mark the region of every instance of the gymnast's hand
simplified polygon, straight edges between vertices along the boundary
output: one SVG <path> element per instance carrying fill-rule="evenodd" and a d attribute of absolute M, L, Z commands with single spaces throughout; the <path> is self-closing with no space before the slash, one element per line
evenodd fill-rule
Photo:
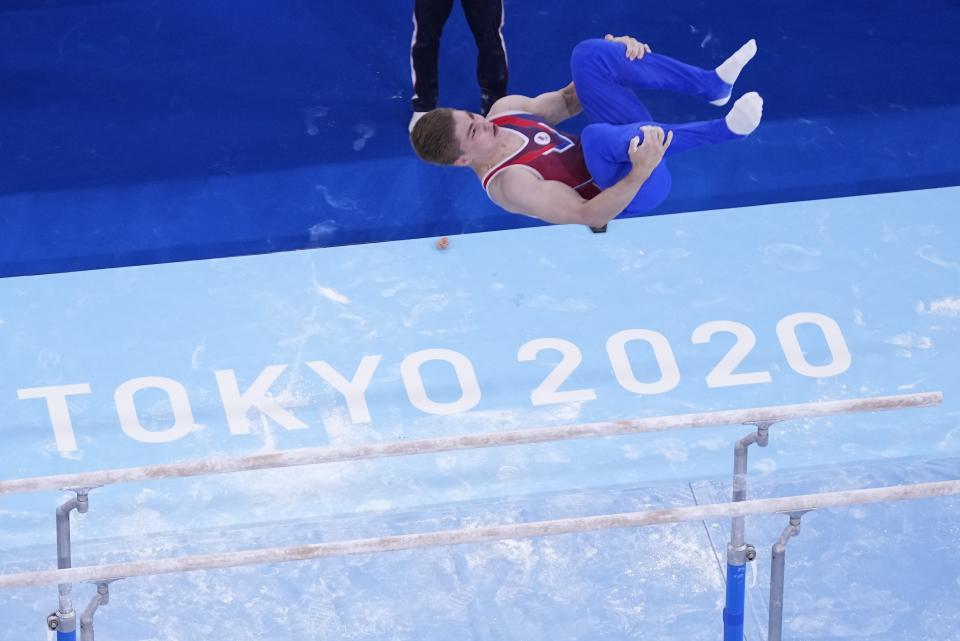
<path fill-rule="evenodd" d="M 642 126 L 641 130 L 643 134 L 643 140 L 641 144 L 639 136 L 633 137 L 630 142 L 628 152 L 634 170 L 649 174 L 661 161 L 673 138 L 673 131 L 665 133 L 661 127 L 651 126 Z"/>
<path fill-rule="evenodd" d="M 651 52 L 650 46 L 635 39 L 629 36 L 622 36 L 616 37 L 610 34 L 606 34 L 604 40 L 612 42 L 618 42 L 626 46 L 626 57 L 630 60 L 634 60 L 641 59 L 647 53 Z"/>

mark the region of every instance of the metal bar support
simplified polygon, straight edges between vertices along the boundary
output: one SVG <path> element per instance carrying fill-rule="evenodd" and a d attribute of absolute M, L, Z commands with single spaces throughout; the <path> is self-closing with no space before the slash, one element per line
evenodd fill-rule
<path fill-rule="evenodd" d="M 781 641 L 783 616 L 784 572 L 785 574 L 785 552 L 787 543 L 791 537 L 799 535 L 802 517 L 807 511 L 790 513 L 789 523 L 782 533 L 778 541 L 772 547 L 768 632 L 768 641 Z"/>
<path fill-rule="evenodd" d="M 733 516 L 731 524 L 731 538 L 727 548 L 727 572 L 725 606 L 723 611 L 724 641 L 743 641 L 745 594 L 746 561 L 751 561 L 757 556 L 754 546 L 745 543 L 745 516 Z M 757 421 L 748 423 L 756 426 L 756 430 L 737 441 L 734 450 L 734 467 L 732 491 L 732 502 L 736 503 L 745 501 L 747 497 L 747 483 L 748 449 L 751 444 L 756 444 L 760 447 L 765 447 L 769 440 L 769 427 L 777 421 Z"/>
<path fill-rule="evenodd" d="M 109 604 L 109 583 L 113 581 L 102 581 L 97 583 L 97 592 L 91 600 L 83 614 L 80 621 L 81 641 L 95 641 L 93 618 L 99 606 Z"/>
<path fill-rule="evenodd" d="M 56 514 L 57 564 L 58 569 L 68 569 L 72 567 L 71 523 L 70 514 L 74 509 L 80 514 L 86 514 L 89 508 L 89 487 L 65 488 L 75 493 L 75 497 L 67 500 L 57 507 Z M 77 616 L 72 601 L 72 583 L 63 582 L 58 585 L 58 609 L 46 618 L 49 629 L 56 631 L 57 641 L 76 641 Z"/>

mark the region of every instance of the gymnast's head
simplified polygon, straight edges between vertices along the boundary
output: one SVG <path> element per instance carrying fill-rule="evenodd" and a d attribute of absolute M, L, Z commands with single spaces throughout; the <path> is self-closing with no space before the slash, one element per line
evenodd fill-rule
<path fill-rule="evenodd" d="M 497 146 L 496 136 L 498 127 L 477 114 L 461 110 L 438 108 L 427 113 L 417 121 L 411 133 L 411 143 L 420 158 L 433 164 L 445 166 L 471 166 L 484 160 Z"/>

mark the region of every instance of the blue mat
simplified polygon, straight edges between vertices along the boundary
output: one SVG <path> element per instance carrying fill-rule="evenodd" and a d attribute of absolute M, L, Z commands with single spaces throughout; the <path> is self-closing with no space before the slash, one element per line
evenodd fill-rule
<path fill-rule="evenodd" d="M 425 166 L 414 159 L 408 145 L 410 6 L 381 0 L 357 3 L 218 1 L 50 0 L 43 2 L 6 2 L 0 9 L 0 36 L 6 44 L 0 63 L 5 98 L 0 107 L 0 276 L 152 263 L 514 228 L 537 223 L 504 213 L 488 202 L 472 175 Z M 507 0 L 505 34 L 511 62 L 511 91 L 530 94 L 557 88 L 569 82 L 568 55 L 575 42 L 611 31 L 635 34 L 661 51 L 703 66 L 715 65 L 750 36 L 759 38 L 760 53 L 741 78 L 740 90 L 757 89 L 766 97 L 765 125 L 747 142 L 688 155 L 672 163 L 675 192 L 654 214 L 954 185 L 960 183 L 958 86 L 941 75 L 960 59 L 960 9 L 950 2 L 900 0 L 878 3 L 708 2 L 702 1 L 595 4 L 585 21 L 580 0 L 558 0 L 547 6 Z M 459 7 L 450 18 L 442 53 L 442 98 L 447 105 L 476 110 L 472 41 Z M 644 96 L 657 118 L 679 122 L 715 116 L 715 110 L 681 96 Z M 568 123 L 574 133 L 584 124 L 582 117 Z"/>

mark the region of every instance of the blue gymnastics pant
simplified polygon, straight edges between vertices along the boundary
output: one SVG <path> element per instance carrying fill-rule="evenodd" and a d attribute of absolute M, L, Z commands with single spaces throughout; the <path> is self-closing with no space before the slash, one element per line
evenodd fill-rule
<path fill-rule="evenodd" d="M 580 42 L 574 49 L 571 56 L 572 75 L 580 102 L 590 122 L 581 135 L 586 165 L 597 185 L 605 189 L 622 179 L 632 168 L 628 153 L 629 141 L 635 136 L 644 137 L 639 128 L 644 125 L 656 125 L 673 132 L 673 141 L 666 153 L 666 157 L 698 147 L 743 138 L 728 129 L 723 118 L 707 121 L 682 124 L 656 123 L 634 89 L 660 89 L 689 94 L 710 101 L 722 98 L 730 94 L 732 87 L 721 80 L 713 70 L 704 70 L 656 53 L 647 53 L 643 58 L 631 61 L 626 57 L 624 44 L 597 39 Z M 672 181 L 664 158 L 623 212 L 636 215 L 651 211 L 669 195 Z"/>

